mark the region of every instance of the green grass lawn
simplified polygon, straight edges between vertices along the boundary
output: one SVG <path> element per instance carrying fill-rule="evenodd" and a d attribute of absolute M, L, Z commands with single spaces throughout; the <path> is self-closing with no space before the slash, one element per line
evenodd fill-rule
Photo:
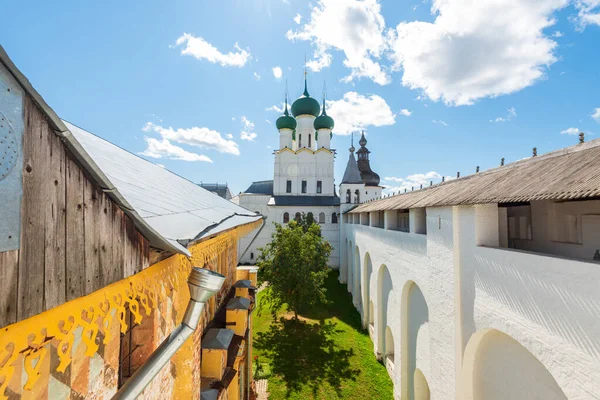
<path fill-rule="evenodd" d="M 270 399 L 365 399 L 369 400 L 393 398 L 393 386 L 384 366 L 377 362 L 373 353 L 373 345 L 366 331 L 361 328 L 360 316 L 351 303 L 351 298 L 344 285 L 340 284 L 337 279 L 337 271 L 332 271 L 326 280 L 327 296 L 327 303 L 300 315 L 300 321 L 294 321 L 291 313 L 287 313 L 285 307 L 279 311 L 276 320 L 265 308 L 254 316 L 253 321 L 254 356 L 258 356 L 258 363 L 255 362 L 255 379 L 268 378 Z M 258 305 L 265 300 L 262 292 L 257 295 Z"/>

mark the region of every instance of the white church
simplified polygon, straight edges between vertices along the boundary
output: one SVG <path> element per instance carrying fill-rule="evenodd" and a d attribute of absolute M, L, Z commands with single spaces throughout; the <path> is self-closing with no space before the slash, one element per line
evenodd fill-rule
<path fill-rule="evenodd" d="M 304 93 L 292 103 L 290 116 L 286 94 L 284 113 L 276 121 L 276 126 L 279 133 L 279 148 L 274 151 L 274 180 L 257 181 L 252 183 L 245 192 L 239 194 L 234 201 L 244 208 L 254 211 L 266 217 L 264 227 L 258 232 L 253 232 L 240 241 L 240 249 L 246 249 L 240 260 L 244 264 L 255 264 L 261 248 L 269 242 L 274 229 L 273 222 L 284 224 L 303 214 L 312 214 L 314 220 L 321 225 L 322 235 L 334 247 L 328 263 L 331 267 L 338 268 L 340 263 L 339 234 L 339 221 L 341 213 L 352 205 L 380 197 L 383 189 L 380 185 L 380 177 L 371 170 L 366 140 L 363 133 L 359 143 L 361 147 L 357 152 L 358 162 L 354 154 L 355 148 L 351 147 L 346 170 L 337 193 L 334 175 L 334 161 L 337 151 L 331 147 L 334 125 L 334 119 L 327 114 L 324 98 L 322 108 L 317 100 L 308 94 L 306 75 Z"/>

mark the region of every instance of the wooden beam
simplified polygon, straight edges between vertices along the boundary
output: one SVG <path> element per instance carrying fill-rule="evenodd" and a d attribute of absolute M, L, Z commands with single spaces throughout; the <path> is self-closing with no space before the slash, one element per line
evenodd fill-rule
<path fill-rule="evenodd" d="M 59 138 L 49 130 L 48 124 L 44 122 L 43 127 L 47 139 L 47 143 L 43 151 L 49 167 L 44 182 L 47 192 L 47 198 L 41 199 L 45 208 L 45 252 L 44 295 L 45 301 L 44 310 L 58 306 L 66 301 L 66 229 L 65 221 L 66 217 L 66 158 L 65 149 Z"/>
<path fill-rule="evenodd" d="M 48 142 L 42 130 L 43 116 L 27 96 L 25 102 L 25 125 L 23 143 L 23 184 L 21 236 L 20 243 L 17 318 L 21 320 L 37 314 L 44 310 L 44 279 L 45 233 L 44 229 L 45 219 L 45 202 L 46 197 L 44 181 L 48 169 L 47 160 L 44 156 L 43 148 Z"/>
<path fill-rule="evenodd" d="M 67 246 L 66 257 L 66 278 L 67 284 L 66 297 L 67 301 L 83 296 L 85 291 L 85 275 L 84 271 L 85 259 L 84 220 L 84 183 L 87 179 L 75 160 L 67 156 L 66 167 L 66 241 Z"/>
<path fill-rule="evenodd" d="M 0 253 L 0 327 L 4 327 L 17 321 L 17 289 L 18 277 L 19 255 L 19 249 Z"/>

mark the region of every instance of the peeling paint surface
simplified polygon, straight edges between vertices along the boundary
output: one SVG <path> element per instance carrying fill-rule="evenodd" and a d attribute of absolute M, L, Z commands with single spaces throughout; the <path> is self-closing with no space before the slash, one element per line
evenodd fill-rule
<path fill-rule="evenodd" d="M 22 182 L 22 152 L 24 127 L 23 106 L 23 92 L 20 86 L 5 68 L 0 63 L 0 205 L 0 218 L 3 222 L 0 226 L 0 252 L 18 249 L 19 245 L 21 212 Z"/>

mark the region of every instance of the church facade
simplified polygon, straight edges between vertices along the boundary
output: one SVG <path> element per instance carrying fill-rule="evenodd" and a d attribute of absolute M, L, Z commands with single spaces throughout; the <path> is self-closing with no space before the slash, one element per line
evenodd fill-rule
<path fill-rule="evenodd" d="M 366 147 L 367 142 L 363 132 L 359 143 L 362 147 L 357 151 L 358 162 L 354 156 L 355 148 L 351 147 L 346 171 L 337 192 L 334 174 L 334 160 L 337 152 L 331 145 L 335 123 L 332 117 L 327 115 L 325 99 L 322 105 L 308 93 L 306 77 L 303 95 L 293 102 L 289 110 L 286 94 L 284 113 L 276 120 L 276 126 L 279 133 L 279 146 L 274 152 L 274 166 L 273 179 L 254 182 L 234 200 L 241 206 L 261 214 L 267 219 L 260 231 L 251 233 L 240 241 L 240 248 L 247 248 L 239 262 L 247 264 L 255 264 L 261 249 L 269 242 L 274 229 L 274 222 L 284 224 L 304 214 L 311 215 L 321 226 L 323 236 L 334 247 L 329 261 L 330 268 L 338 268 L 340 264 L 339 245 L 339 220 L 341 213 L 361 202 L 381 197 L 380 177 L 370 169 L 369 151 Z"/>

